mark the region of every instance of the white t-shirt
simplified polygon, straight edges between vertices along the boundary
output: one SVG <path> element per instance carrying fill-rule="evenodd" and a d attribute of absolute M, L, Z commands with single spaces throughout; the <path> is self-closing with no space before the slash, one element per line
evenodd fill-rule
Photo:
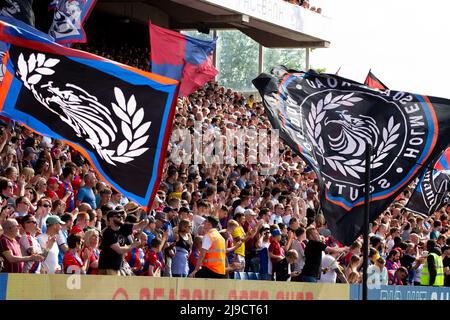
<path fill-rule="evenodd" d="M 298 258 L 294 265 L 294 271 L 302 271 L 303 267 L 305 263 L 305 259 L 304 250 L 300 241 L 296 239 L 294 239 L 293 243 L 292 241 L 292 246 L 291 248 L 297 251 L 298 255 Z"/>
<path fill-rule="evenodd" d="M 59 251 L 57 243 L 57 241 L 55 241 L 46 258 L 43 262 L 42 264 L 42 268 L 44 269 L 46 273 L 51 274 L 57 273 L 56 272 L 56 270 L 60 270 L 61 268 L 58 263 L 58 257 Z M 39 243 L 42 248 L 46 248 L 47 247 L 48 235 L 46 234 L 42 234 L 37 237 L 37 239 Z"/>
<path fill-rule="evenodd" d="M 239 205 L 240 206 L 237 206 L 234 212 L 234 214 L 239 213 L 243 213 L 245 212 L 245 208 L 243 208 L 243 207 Z"/>
<path fill-rule="evenodd" d="M 421 264 L 416 270 L 416 272 L 414 274 L 414 282 L 419 282 L 420 284 L 421 273 L 424 266 L 424 264 Z"/>
<path fill-rule="evenodd" d="M 202 249 L 209 250 L 211 248 L 212 244 L 212 240 L 210 236 L 209 235 L 205 235 L 202 240 Z"/>
<path fill-rule="evenodd" d="M 367 276 L 368 274 L 367 284 L 369 288 L 377 288 L 381 285 L 387 285 L 388 283 L 388 273 L 386 267 L 383 267 L 381 271 L 380 271 L 376 265 L 370 265 L 371 266 L 368 266 Z"/>
<path fill-rule="evenodd" d="M 29 234 L 23 234 L 20 239 L 19 242 L 21 248 L 22 256 L 28 256 L 30 255 L 28 251 L 29 248 L 33 248 L 34 253 L 38 253 L 39 254 L 43 252 L 39 243 L 35 237 Z M 23 273 L 31 273 L 40 273 L 41 266 L 41 262 L 29 261 L 25 261 L 24 264 Z"/>
<path fill-rule="evenodd" d="M 321 266 L 322 270 L 326 268 L 328 272 L 324 273 L 321 270 L 320 279 L 317 281 L 320 283 L 336 283 L 337 274 L 335 270 L 336 269 L 338 268 L 338 264 L 335 258 L 330 255 L 328 255 L 324 253 L 322 253 L 322 264 Z"/>

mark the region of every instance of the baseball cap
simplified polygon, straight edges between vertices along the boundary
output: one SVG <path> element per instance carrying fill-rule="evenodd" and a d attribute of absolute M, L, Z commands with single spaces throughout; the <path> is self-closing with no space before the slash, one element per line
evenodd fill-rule
<path fill-rule="evenodd" d="M 176 209 L 170 206 L 165 206 L 167 207 L 164 207 L 163 211 L 164 213 L 168 213 L 172 211 L 177 211 Z"/>
<path fill-rule="evenodd" d="M 149 225 L 151 223 L 155 223 L 156 222 L 154 217 L 152 216 L 148 216 L 147 220 L 148 218 L 149 222 Z"/>
<path fill-rule="evenodd" d="M 281 231 L 278 229 L 274 229 L 272 232 L 272 236 L 276 236 L 281 235 Z"/>
<path fill-rule="evenodd" d="M 66 223 L 61 220 L 59 216 L 55 215 L 51 216 L 49 216 L 46 221 L 46 224 L 47 226 L 57 224 L 65 225 Z"/>
<path fill-rule="evenodd" d="M 239 176 L 240 175 L 236 172 L 234 171 L 229 175 L 229 179 L 232 179 Z"/>
<path fill-rule="evenodd" d="M 167 221 L 166 213 L 164 212 L 158 211 L 157 213 L 156 211 L 155 218 L 156 220 L 160 220 L 164 222 L 168 222 Z"/>
<path fill-rule="evenodd" d="M 115 208 L 117 209 L 111 210 L 107 213 L 107 219 L 108 219 L 116 215 L 120 214 L 124 214 L 125 212 L 124 210 L 120 208 Z"/>
<path fill-rule="evenodd" d="M 179 214 L 184 213 L 189 213 L 193 211 L 189 208 L 187 207 L 186 207 L 181 207 L 178 211 Z"/>
<path fill-rule="evenodd" d="M 59 180 L 55 177 L 50 177 L 49 179 L 48 177 L 47 183 L 48 185 L 53 184 L 59 184 Z"/>
<path fill-rule="evenodd" d="M 50 149 L 54 146 L 47 140 L 44 140 L 44 139 L 40 142 L 39 147 L 43 149 L 47 148 Z"/>
<path fill-rule="evenodd" d="M 261 228 L 263 230 L 270 230 L 270 226 L 267 224 L 263 224 Z"/>
<path fill-rule="evenodd" d="M 244 211 L 244 215 L 246 216 L 250 215 L 254 216 L 258 215 L 251 209 L 247 209 Z"/>
<path fill-rule="evenodd" d="M 306 191 L 306 193 L 315 193 L 314 189 L 310 188 L 309 187 Z"/>

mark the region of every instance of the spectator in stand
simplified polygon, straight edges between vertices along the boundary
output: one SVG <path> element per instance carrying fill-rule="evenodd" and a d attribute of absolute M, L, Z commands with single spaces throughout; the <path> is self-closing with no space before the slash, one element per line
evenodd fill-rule
<path fill-rule="evenodd" d="M 0 195 L 2 199 L 7 200 L 13 197 L 14 195 L 13 193 L 14 187 L 13 183 L 8 179 L 3 177 L 0 177 L 0 188 L 1 192 Z"/>
<path fill-rule="evenodd" d="M 272 270 L 275 270 L 278 262 L 285 258 L 285 254 L 283 249 L 280 244 L 281 238 L 281 232 L 278 228 L 274 228 L 271 233 L 272 237 L 271 236 L 270 244 L 268 249 L 269 255 L 270 260 L 271 258 Z"/>
<path fill-rule="evenodd" d="M 189 276 L 191 277 L 208 278 L 224 278 L 225 274 L 226 254 L 225 241 L 218 231 L 217 229 L 219 222 L 217 218 L 213 216 L 207 216 L 203 226 L 204 230 L 206 234 L 203 238 L 201 252 L 195 268 Z"/>
<path fill-rule="evenodd" d="M 48 197 L 43 197 L 38 201 L 37 205 L 36 216 L 38 222 L 38 226 L 42 231 L 44 234 L 46 231 L 46 222 L 49 217 L 53 215 L 51 213 L 52 205 L 51 201 Z"/>
<path fill-rule="evenodd" d="M 38 231 L 36 218 L 32 215 L 26 215 L 21 221 L 24 232 L 20 238 L 19 242 L 22 254 L 22 256 L 30 256 L 34 254 L 42 255 L 43 252 L 39 243 L 36 238 L 36 234 Z M 40 273 L 41 267 L 41 261 L 25 261 L 23 271 L 25 273 Z"/>
<path fill-rule="evenodd" d="M 406 282 L 407 284 L 408 272 L 406 268 L 401 266 L 397 269 L 391 278 L 388 283 L 390 285 L 405 285 Z"/>
<path fill-rule="evenodd" d="M 338 261 L 343 253 L 340 254 L 338 251 L 334 251 L 328 254 L 323 253 L 322 260 L 320 280 L 319 278 L 317 282 L 322 283 L 336 283 L 337 279 L 339 279 L 340 283 L 349 283 L 343 271 L 343 269 L 340 265 Z"/>
<path fill-rule="evenodd" d="M 126 238 L 132 234 L 133 230 L 143 229 L 148 224 L 148 220 L 144 220 L 137 224 L 124 224 L 125 211 L 122 208 L 117 210 L 111 210 L 107 215 L 108 227 L 103 232 L 102 242 L 100 248 L 101 250 L 99 260 L 99 267 L 98 274 L 107 275 L 120 275 L 119 271 L 122 265 L 123 255 L 131 251 L 131 249 L 140 245 L 140 241 L 135 241 L 129 245 L 126 245 Z"/>
<path fill-rule="evenodd" d="M 159 260 L 158 255 L 160 251 L 162 245 L 162 241 L 158 238 L 154 238 L 151 242 L 151 244 L 145 258 L 145 265 L 143 269 L 143 275 L 151 276 L 156 277 L 161 277 L 162 272 L 161 270 L 163 267 L 163 263 Z"/>
<path fill-rule="evenodd" d="M 196 267 L 198 260 L 200 256 L 202 246 L 203 238 L 202 236 L 198 236 L 194 238 L 194 239 L 191 253 L 189 257 L 189 274 L 193 273 L 192 272 Z"/>
<path fill-rule="evenodd" d="M 430 235 L 430 239 L 435 240 L 437 240 L 440 235 L 440 233 L 442 229 L 442 225 L 441 221 L 437 220 L 436 219 L 433 223 L 433 227 L 431 232 Z"/>
<path fill-rule="evenodd" d="M 355 256 L 359 257 L 361 254 L 361 250 L 362 246 L 360 242 L 358 241 L 354 241 L 350 246 L 348 254 L 345 256 L 343 264 L 345 265 L 343 266 L 348 266 L 350 263 L 352 257 Z"/>
<path fill-rule="evenodd" d="M 83 258 L 79 256 L 83 245 L 83 239 L 81 234 L 77 233 L 75 234 L 70 234 L 67 240 L 69 250 L 65 253 L 63 261 L 63 272 L 66 274 L 86 274 L 89 265 L 90 257 L 91 252 L 87 250 L 83 252 Z"/>
<path fill-rule="evenodd" d="M 57 194 L 59 198 L 64 200 L 65 197 L 68 200 L 65 200 L 66 204 L 66 210 L 67 212 L 71 212 L 74 210 L 75 206 L 73 192 L 72 182 L 74 178 L 75 173 L 75 169 L 71 166 L 66 166 L 63 168 L 62 173 L 62 182 L 59 187 Z"/>
<path fill-rule="evenodd" d="M 37 262 L 42 261 L 43 257 L 37 253 L 33 253 L 29 255 L 24 256 L 22 255 L 20 246 L 17 240 L 15 239 L 19 237 L 19 223 L 14 219 L 8 219 L 2 223 L 3 234 L 0 237 L 0 257 L 3 258 L 3 268 L 2 272 L 11 273 L 22 273 L 24 266 L 24 262 Z"/>
<path fill-rule="evenodd" d="M 37 239 L 40 245 L 44 250 L 44 255 L 45 259 L 42 263 L 42 268 L 45 273 L 52 274 L 61 272 L 61 267 L 58 262 L 59 249 L 57 242 L 57 237 L 62 227 L 65 223 L 57 216 L 49 216 L 46 220 L 46 232 L 38 236 Z"/>
<path fill-rule="evenodd" d="M 18 197 L 15 201 L 15 205 L 16 209 L 14 213 L 14 217 L 19 218 L 21 218 L 27 215 L 31 206 L 31 203 L 28 198 L 27 198 L 23 196 L 22 197 Z M 41 227 L 41 225 L 38 226 Z"/>
<path fill-rule="evenodd" d="M 68 251 L 67 240 L 70 231 L 73 225 L 73 218 L 71 214 L 70 213 L 66 213 L 60 217 L 64 224 L 63 224 L 61 229 L 58 234 L 57 239 L 57 243 L 59 251 L 58 258 L 58 262 L 61 266 L 62 265 L 64 254 Z"/>
<path fill-rule="evenodd" d="M 84 247 L 82 251 L 82 256 L 87 259 L 89 257 L 89 261 L 87 269 L 86 274 L 94 275 L 98 273 L 98 267 L 100 252 L 99 248 L 100 236 L 99 231 L 95 229 L 91 229 L 86 232 L 84 236 Z"/>
<path fill-rule="evenodd" d="M 291 277 L 296 277 L 300 274 L 298 273 L 300 272 L 291 270 L 291 266 L 295 263 L 298 258 L 298 253 L 294 250 L 289 250 L 288 252 L 287 250 L 285 257 L 280 261 L 276 264 L 276 267 L 274 271 L 274 279 L 277 281 L 290 281 Z"/>
<path fill-rule="evenodd" d="M 76 217 L 75 221 L 75 225 L 71 228 L 70 233 L 71 234 L 81 233 L 82 236 L 84 236 L 84 232 L 86 228 L 87 228 L 90 221 L 89 214 L 86 212 L 80 212 Z"/>
<path fill-rule="evenodd" d="M 143 269 L 145 264 L 145 250 L 148 238 L 147 238 L 146 234 L 142 232 L 137 235 L 137 239 L 138 237 L 140 242 L 139 246 L 133 248 L 125 255 L 125 259 L 128 263 L 132 270 L 134 275 L 140 275 L 143 273 Z"/>
<path fill-rule="evenodd" d="M 261 280 L 272 280 L 273 276 L 272 275 L 272 264 L 271 259 L 269 255 L 270 240 L 271 236 L 269 224 L 264 224 L 260 229 L 259 233 L 263 235 L 259 237 L 259 238 L 256 244 L 257 251 L 259 259 L 259 272 Z"/>
<path fill-rule="evenodd" d="M 189 256 L 192 246 L 193 242 L 192 237 L 190 232 L 192 225 L 189 220 L 181 220 L 178 226 L 174 230 L 174 240 L 176 244 L 175 249 L 175 255 L 172 261 L 172 277 L 187 277 L 189 274 L 189 267 L 188 260 Z"/>
<path fill-rule="evenodd" d="M 353 255 L 351 259 L 350 258 L 350 262 L 345 271 L 345 274 L 347 277 L 353 272 L 359 273 L 359 271 L 358 271 L 362 264 L 363 260 L 357 255 Z"/>
<path fill-rule="evenodd" d="M 320 279 L 320 275 L 322 262 L 322 252 L 329 253 L 336 252 L 340 253 L 346 250 L 348 248 L 335 248 L 327 247 L 320 239 L 319 233 L 315 227 L 310 226 L 306 230 L 306 236 L 308 240 L 305 249 L 305 264 L 300 275 L 299 280 L 303 282 L 317 282 L 318 279 Z"/>
<path fill-rule="evenodd" d="M 444 286 L 444 269 L 441 255 L 441 251 L 436 245 L 435 240 L 428 240 L 426 244 L 428 253 L 428 256 L 424 263 L 423 269 L 421 271 L 421 276 L 420 281 L 421 285 L 438 286 Z"/>
<path fill-rule="evenodd" d="M 95 175 L 91 173 L 87 173 L 84 177 L 84 186 L 79 189 L 77 195 L 75 203 L 75 207 L 78 207 L 81 203 L 85 203 L 89 204 L 91 208 L 95 210 L 97 208 L 96 205 L 95 193 L 94 193 L 93 189 L 97 182 Z"/>
<path fill-rule="evenodd" d="M 367 280 L 367 284 L 369 288 L 377 288 L 381 285 L 387 285 L 388 283 L 388 273 L 386 268 L 385 267 L 385 260 L 381 257 L 379 257 L 375 262 L 375 263 L 368 266 L 367 273 L 368 277 Z"/>
<path fill-rule="evenodd" d="M 59 183 L 58 179 L 54 177 L 50 177 L 47 181 L 47 189 L 45 192 L 45 196 L 49 198 L 53 201 L 59 200 L 59 198 L 57 194 L 57 191 L 59 187 Z"/>

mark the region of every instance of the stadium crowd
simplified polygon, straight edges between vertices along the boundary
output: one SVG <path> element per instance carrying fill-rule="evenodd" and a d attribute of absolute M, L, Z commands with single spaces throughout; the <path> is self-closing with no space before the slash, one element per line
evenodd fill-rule
<path fill-rule="evenodd" d="M 306 0 L 283 0 L 292 4 L 301 6 L 306 9 L 308 9 L 314 12 L 316 12 L 320 14 L 322 13 L 322 9 L 318 7 L 312 6 L 310 5 L 310 1 Z"/>
<path fill-rule="evenodd" d="M 146 210 L 110 187 L 103 181 L 98 181 L 94 170 L 77 151 L 60 141 L 41 136 L 7 118 L 0 122 L 0 156 L 1 166 L 0 191 L 1 202 L 0 211 L 0 270 L 10 273 L 68 273 L 179 277 L 240 277 L 247 273 L 256 273 L 260 280 L 342 283 L 362 283 L 362 243 L 359 239 L 347 248 L 333 238 L 319 209 L 318 186 L 315 173 L 281 141 L 279 151 L 279 162 L 264 166 L 246 157 L 242 163 L 226 164 L 214 161 L 191 164 L 178 163 L 171 157 L 175 149 L 175 139 L 169 144 L 163 178 L 152 206 Z M 416 285 L 450 285 L 450 240 L 447 206 L 427 219 L 402 209 L 411 193 L 409 188 L 371 224 L 369 284 Z M 193 136 L 210 131 L 219 132 L 226 141 L 227 133 L 241 129 L 271 129 L 261 102 L 212 82 L 187 98 L 179 98 L 172 129 L 188 129 Z M 88 45 L 84 49 L 148 71 L 148 51 L 125 46 L 120 48 L 96 47 Z"/>

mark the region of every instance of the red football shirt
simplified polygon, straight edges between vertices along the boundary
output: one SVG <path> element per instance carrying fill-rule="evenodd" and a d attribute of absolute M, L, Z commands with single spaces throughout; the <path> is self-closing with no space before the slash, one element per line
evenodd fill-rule
<path fill-rule="evenodd" d="M 20 246 L 16 239 L 11 239 L 7 238 L 4 234 L 0 238 L 0 255 L 4 261 L 4 268 L 1 272 L 12 273 L 23 273 L 23 267 L 24 263 L 22 262 L 10 263 L 3 254 L 4 252 L 8 251 L 12 251 L 13 256 L 22 257 Z"/>

